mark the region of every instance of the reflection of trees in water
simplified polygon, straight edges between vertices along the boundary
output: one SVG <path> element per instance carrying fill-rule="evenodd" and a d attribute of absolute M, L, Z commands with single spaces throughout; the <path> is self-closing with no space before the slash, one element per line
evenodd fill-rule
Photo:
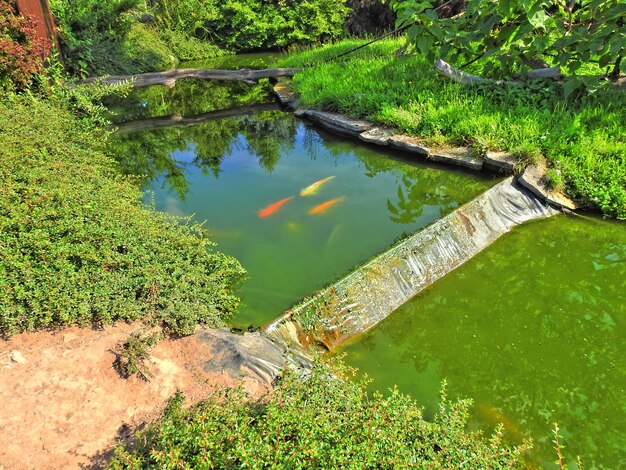
<path fill-rule="evenodd" d="M 176 86 L 170 89 L 164 86 L 154 86 L 146 88 L 134 89 L 130 96 L 125 98 L 111 97 L 105 100 L 107 105 L 111 112 L 111 118 L 113 122 L 118 123 L 153 117 L 161 117 L 176 114 L 184 116 L 191 116 L 218 110 L 234 108 L 257 103 L 263 103 L 271 101 L 269 82 L 265 81 L 258 85 L 251 85 L 240 82 L 221 82 L 201 80 L 186 80 L 177 81 Z"/>
<path fill-rule="evenodd" d="M 260 165 L 268 172 L 272 172 L 281 156 L 283 154 L 295 147 L 298 123 L 292 116 L 278 113 L 271 113 L 267 119 L 257 119 L 254 117 L 247 117 L 242 120 L 245 128 L 245 133 L 247 149 L 250 154 L 257 156 Z"/>
<path fill-rule="evenodd" d="M 279 112 L 267 112 L 254 115 L 213 121 L 186 128 L 167 128 L 124 135 L 111 140 L 111 146 L 121 168 L 124 173 L 145 177 L 148 183 L 160 177 L 183 198 L 188 190 L 188 184 L 185 178 L 185 167 L 190 164 L 218 177 L 223 159 L 230 155 L 241 143 L 240 136 L 244 137 L 246 150 L 258 159 L 260 165 L 268 171 L 273 170 L 282 153 L 294 146 L 297 124 L 291 115 Z M 185 162 L 180 159 L 180 152 L 193 152 L 193 158 Z"/>
<path fill-rule="evenodd" d="M 412 164 L 406 161 L 395 160 L 388 155 L 377 152 L 371 148 L 364 145 L 355 145 L 353 140 L 324 138 L 315 133 L 310 136 L 305 136 L 304 142 L 308 152 L 314 156 L 323 149 L 333 157 L 338 159 L 347 154 L 354 155 L 364 165 L 365 173 L 369 178 L 381 173 L 388 173 L 395 176 L 398 186 L 396 193 L 398 199 L 386 201 L 392 222 L 403 224 L 412 224 L 424 213 L 424 208 L 428 206 L 437 207 L 441 216 L 448 213 L 456 207 L 458 201 L 464 199 L 463 194 L 477 194 L 485 187 L 484 183 L 473 179 L 462 173 L 430 167 L 425 164 Z"/>
<path fill-rule="evenodd" d="M 553 422 L 558 421 L 563 431 L 570 456 L 580 454 L 586 467 L 592 468 L 596 459 L 604 463 L 624 461 L 626 449 L 626 395 L 626 350 L 624 346 L 626 305 L 626 235 L 621 225 L 609 224 L 610 233 L 601 233 L 608 227 L 574 221 L 550 231 L 549 223 L 512 240 L 507 251 L 503 245 L 482 254 L 462 267 L 460 271 L 398 310 L 390 321 L 380 326 L 399 352 L 399 362 L 411 365 L 419 373 L 424 373 L 428 365 L 435 363 L 440 367 L 440 377 L 448 379 L 451 391 L 462 389 L 465 396 L 487 397 L 488 404 L 483 403 L 482 413 L 498 410 L 522 431 L 532 430 L 536 438 L 537 455 L 553 458 L 550 430 Z M 363 340 L 363 347 L 373 349 L 376 336 L 375 332 Z"/>

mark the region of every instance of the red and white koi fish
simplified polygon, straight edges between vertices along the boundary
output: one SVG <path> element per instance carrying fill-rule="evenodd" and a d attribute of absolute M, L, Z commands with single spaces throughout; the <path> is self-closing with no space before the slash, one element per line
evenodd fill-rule
<path fill-rule="evenodd" d="M 307 187 L 301 190 L 300 195 L 301 196 L 307 196 L 311 195 L 316 194 L 318 190 L 322 185 L 331 180 L 336 176 L 331 176 L 319 180 L 313 183 Z"/>
<path fill-rule="evenodd" d="M 338 197 L 340 198 L 333 199 L 320 204 L 310 209 L 308 213 L 311 215 L 323 213 L 329 208 L 340 202 L 341 202 L 346 198 L 344 197 Z"/>
<path fill-rule="evenodd" d="M 293 196 L 290 196 L 272 204 L 268 206 L 259 212 L 258 217 L 263 218 L 267 217 L 273 214 L 281 208 L 285 204 L 289 201 L 293 199 Z"/>

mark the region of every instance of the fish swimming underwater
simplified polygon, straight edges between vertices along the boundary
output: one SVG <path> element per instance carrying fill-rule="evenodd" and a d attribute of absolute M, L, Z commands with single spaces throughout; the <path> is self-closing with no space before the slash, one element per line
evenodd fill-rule
<path fill-rule="evenodd" d="M 264 218 L 269 216 L 273 214 L 285 204 L 289 201 L 293 199 L 293 196 L 290 196 L 272 204 L 268 206 L 259 212 L 258 217 L 260 218 Z"/>
<path fill-rule="evenodd" d="M 310 209 L 308 213 L 311 215 L 323 213 L 329 208 L 338 203 L 343 201 L 346 197 L 338 197 L 340 198 L 333 199 L 320 204 Z"/>
<path fill-rule="evenodd" d="M 331 180 L 336 177 L 335 176 L 331 176 L 319 180 L 313 183 L 307 187 L 301 190 L 300 195 L 301 196 L 307 196 L 316 194 L 318 190 L 322 185 Z"/>

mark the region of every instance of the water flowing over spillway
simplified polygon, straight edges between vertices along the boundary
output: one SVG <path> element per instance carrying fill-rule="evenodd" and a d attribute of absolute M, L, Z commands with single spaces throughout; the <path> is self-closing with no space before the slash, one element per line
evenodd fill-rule
<path fill-rule="evenodd" d="M 461 265 L 515 226 L 525 222 L 550 216 L 557 212 L 518 186 L 512 178 L 508 178 L 464 206 L 407 239 L 371 261 L 340 281 L 325 289 L 266 327 L 267 332 L 288 342 L 299 341 L 320 343 L 329 349 L 357 334 L 364 332 L 381 321 L 416 294 L 435 281 Z"/>

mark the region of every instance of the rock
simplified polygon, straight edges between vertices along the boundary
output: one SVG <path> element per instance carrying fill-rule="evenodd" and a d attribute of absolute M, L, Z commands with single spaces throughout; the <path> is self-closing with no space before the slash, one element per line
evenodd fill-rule
<path fill-rule="evenodd" d="M 560 192 L 550 189 L 547 185 L 545 174 L 546 169 L 545 165 L 532 165 L 525 168 L 518 178 L 518 182 L 536 196 L 541 199 L 556 206 L 570 210 L 575 210 L 579 208 L 578 204 L 566 195 Z"/>
<path fill-rule="evenodd" d="M 295 116 L 300 118 L 306 116 L 308 110 L 300 108 L 299 108 L 295 110 L 294 113 Z"/>
<path fill-rule="evenodd" d="M 390 137 L 393 135 L 394 131 L 393 129 L 378 127 L 373 128 L 364 132 L 359 135 L 359 139 L 365 142 L 371 143 L 384 146 L 388 145 Z"/>
<path fill-rule="evenodd" d="M 517 158 L 506 152 L 488 152 L 484 158 L 484 166 L 488 169 L 499 173 L 512 174 L 515 170 L 517 162 Z"/>
<path fill-rule="evenodd" d="M 401 134 L 391 136 L 388 140 L 388 144 L 393 147 L 411 153 L 427 157 L 430 153 L 430 149 L 422 145 L 417 139 Z"/>
<path fill-rule="evenodd" d="M 289 80 L 280 79 L 273 89 L 274 93 L 282 105 L 293 109 L 295 102 L 299 99 L 299 95 L 291 89 Z"/>
<path fill-rule="evenodd" d="M 20 364 L 25 364 L 27 361 L 20 351 L 16 350 L 13 350 L 10 355 L 10 359 L 14 362 Z"/>
<path fill-rule="evenodd" d="M 233 378 L 248 377 L 255 378 L 270 385 L 285 367 L 311 368 L 311 359 L 294 361 L 293 356 L 289 354 L 280 346 L 259 333 L 246 333 L 242 335 L 236 335 L 225 329 L 204 329 L 196 334 L 197 340 L 206 345 L 207 350 L 211 359 L 205 362 L 203 367 L 206 372 L 218 372 L 227 374 Z"/>
<path fill-rule="evenodd" d="M 483 166 L 483 159 L 474 155 L 471 149 L 463 147 L 457 148 L 449 148 L 436 150 L 431 152 L 429 158 L 434 161 L 463 167 L 474 170 L 481 170 Z"/>
<path fill-rule="evenodd" d="M 360 134 L 373 128 L 373 124 L 364 120 L 352 119 L 341 114 L 311 110 L 306 110 L 304 115 L 327 129 L 340 134 L 358 137 Z"/>

